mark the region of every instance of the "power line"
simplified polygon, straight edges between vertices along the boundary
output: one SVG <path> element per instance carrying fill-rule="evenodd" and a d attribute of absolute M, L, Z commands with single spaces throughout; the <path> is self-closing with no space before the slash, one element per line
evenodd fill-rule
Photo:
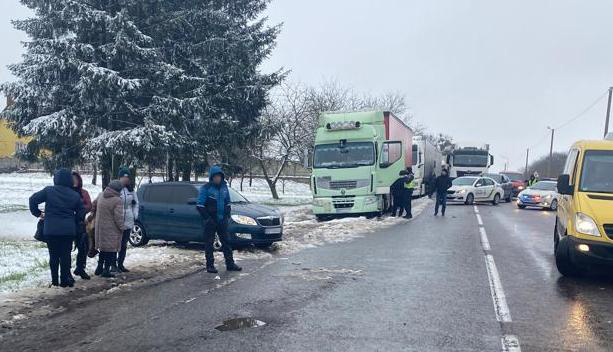
<path fill-rule="evenodd" d="M 602 100 L 608 94 L 608 90 L 601 95 L 592 103 L 586 108 L 572 118 L 561 125 L 553 129 L 557 130 L 565 127 L 571 123 L 575 121 L 586 114 L 588 112 Z"/>

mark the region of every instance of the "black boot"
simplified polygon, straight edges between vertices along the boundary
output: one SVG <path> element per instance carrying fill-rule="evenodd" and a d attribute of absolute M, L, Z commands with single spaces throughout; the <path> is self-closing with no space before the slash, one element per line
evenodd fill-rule
<path fill-rule="evenodd" d="M 74 274 L 80 277 L 84 280 L 89 280 L 92 278 L 84 271 L 86 270 L 80 269 L 76 269 L 74 272 Z"/>
<path fill-rule="evenodd" d="M 96 268 L 94 273 L 96 276 L 100 276 L 102 274 L 103 270 L 103 264 L 100 262 L 98 262 L 98 264 Z"/>
<path fill-rule="evenodd" d="M 218 273 L 218 271 L 215 266 L 215 265 L 211 263 L 212 264 L 207 264 L 206 267 L 206 271 L 209 273 Z"/>
<path fill-rule="evenodd" d="M 119 264 L 117 268 L 119 272 L 127 273 L 131 271 L 124 267 L 123 264 Z"/>
<path fill-rule="evenodd" d="M 242 269 L 241 267 L 237 265 L 233 262 L 228 262 L 230 263 L 226 263 L 226 267 L 227 271 L 241 271 Z"/>
<path fill-rule="evenodd" d="M 60 285 L 60 287 L 64 287 L 62 288 L 69 287 L 74 287 L 74 280 L 67 279 L 66 281 L 62 281 Z"/>

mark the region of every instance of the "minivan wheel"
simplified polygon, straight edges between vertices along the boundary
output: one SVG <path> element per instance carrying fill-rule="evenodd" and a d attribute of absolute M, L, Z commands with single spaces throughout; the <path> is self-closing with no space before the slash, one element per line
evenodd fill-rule
<path fill-rule="evenodd" d="M 578 276 L 578 271 L 574 264 L 570 255 L 570 247 L 569 249 L 570 242 L 567 236 L 560 239 L 555 252 L 555 258 L 556 266 L 559 272 L 564 276 L 573 277 Z"/>
<path fill-rule="evenodd" d="M 144 228 L 140 223 L 135 223 L 130 233 L 129 240 L 130 244 L 135 247 L 138 247 L 145 246 L 149 241 Z"/>
<path fill-rule="evenodd" d="M 474 197 L 472 193 L 470 194 L 468 194 L 466 198 L 465 203 L 467 205 L 473 205 L 474 201 Z"/>
<path fill-rule="evenodd" d="M 492 203 L 494 206 L 498 205 L 498 204 L 500 200 L 500 194 L 496 193 L 498 194 L 495 194 L 493 201 L 492 199 Z"/>

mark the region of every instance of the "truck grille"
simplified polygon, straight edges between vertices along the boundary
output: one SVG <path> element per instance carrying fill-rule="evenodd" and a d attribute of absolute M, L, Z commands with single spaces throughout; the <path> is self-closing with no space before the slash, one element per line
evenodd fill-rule
<path fill-rule="evenodd" d="M 353 207 L 355 202 L 354 201 L 353 197 L 344 198 L 336 197 L 338 198 L 333 198 L 333 203 L 335 208 L 338 209 L 344 209 L 351 208 Z"/>
<path fill-rule="evenodd" d="M 345 189 L 353 189 L 357 188 L 357 181 L 331 181 L 329 184 L 330 189 L 334 190 Z"/>
<path fill-rule="evenodd" d="M 263 218 L 258 218 L 257 221 L 260 225 L 265 227 L 272 226 L 280 226 L 281 222 L 279 217 L 261 217 Z"/>
<path fill-rule="evenodd" d="M 604 224 L 603 226 L 606 234 L 609 238 L 613 240 L 613 224 Z"/>

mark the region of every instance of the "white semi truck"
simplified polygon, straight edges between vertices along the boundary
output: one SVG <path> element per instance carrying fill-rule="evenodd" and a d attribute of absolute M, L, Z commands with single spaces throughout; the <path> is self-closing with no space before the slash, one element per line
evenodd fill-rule
<path fill-rule="evenodd" d="M 430 192 L 430 187 L 436 176 L 440 175 L 441 171 L 441 165 L 443 161 L 443 156 L 438 147 L 435 145 L 424 136 L 413 136 L 412 159 L 412 168 L 414 173 L 416 186 L 415 190 L 413 194 L 416 197 L 424 196 Z"/>
<path fill-rule="evenodd" d="M 488 173 L 489 169 L 494 163 L 494 158 L 489 151 L 489 144 L 482 146 L 470 146 L 456 147 L 452 152 L 447 155 L 447 166 L 449 169 L 450 177 L 454 178 L 463 176 L 480 175 L 484 173 Z"/>

